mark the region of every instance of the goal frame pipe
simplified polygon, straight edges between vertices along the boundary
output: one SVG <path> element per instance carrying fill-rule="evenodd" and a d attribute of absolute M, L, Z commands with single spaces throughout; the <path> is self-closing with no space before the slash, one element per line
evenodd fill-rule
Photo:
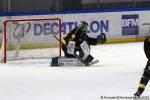
<path fill-rule="evenodd" d="M 61 28 L 62 30 L 61 23 L 61 18 L 38 18 L 34 19 L 19 19 L 9 20 L 5 20 L 3 23 L 3 27 L 4 31 L 3 35 L 5 36 L 3 36 L 4 42 L 4 59 L 3 57 L 4 61 L 2 62 L 7 63 L 7 59 L 6 55 L 7 57 L 6 50 L 6 46 L 7 48 L 6 43 L 6 35 L 7 31 L 6 26 L 8 22 L 12 22 L 16 21 L 17 22 L 21 22 L 26 21 L 24 22 L 33 21 L 39 21 L 43 20 L 41 21 L 50 20 L 57 20 L 59 23 L 59 31 L 58 29 L 59 33 L 59 39 L 61 40 L 61 35 L 62 37 L 61 32 Z M 61 42 L 60 40 L 59 43 L 59 56 L 61 56 L 62 55 L 61 50 Z"/>

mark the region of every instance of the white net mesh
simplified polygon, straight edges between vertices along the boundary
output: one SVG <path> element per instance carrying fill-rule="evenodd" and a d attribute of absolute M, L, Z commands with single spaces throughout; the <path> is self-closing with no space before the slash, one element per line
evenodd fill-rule
<path fill-rule="evenodd" d="M 2 39 L 0 52 L 0 62 L 3 63 L 4 61 L 4 39 Z M 2 37 L 3 37 L 3 36 L 2 35 Z"/>
<path fill-rule="evenodd" d="M 61 40 L 61 36 L 60 27 L 61 29 L 60 23 L 61 25 L 60 19 L 56 19 L 58 18 L 54 19 L 34 19 L 16 20 L 9 20 L 4 23 L 6 23 L 5 25 L 6 29 L 4 32 L 6 35 L 6 50 L 4 49 L 6 52 L 6 58 L 7 62 L 8 60 L 27 59 L 37 59 L 50 58 L 54 56 L 60 56 L 61 54 L 60 44 L 62 44 L 56 38 L 57 36 L 57 38 Z M 55 34 L 56 37 L 54 37 Z"/>

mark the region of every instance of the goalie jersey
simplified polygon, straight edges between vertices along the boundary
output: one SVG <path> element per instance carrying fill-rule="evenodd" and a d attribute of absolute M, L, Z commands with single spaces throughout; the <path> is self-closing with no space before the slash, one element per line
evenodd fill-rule
<path fill-rule="evenodd" d="M 85 41 L 90 45 L 96 45 L 97 43 L 97 39 L 96 38 L 92 38 L 87 35 L 85 31 L 82 30 L 77 27 L 78 28 L 73 29 L 70 33 L 68 33 L 66 37 L 64 37 L 62 41 L 64 43 L 62 44 L 66 46 L 69 42 L 70 41 L 74 41 L 75 43 L 75 49 L 79 49 L 80 45 L 83 41 Z"/>

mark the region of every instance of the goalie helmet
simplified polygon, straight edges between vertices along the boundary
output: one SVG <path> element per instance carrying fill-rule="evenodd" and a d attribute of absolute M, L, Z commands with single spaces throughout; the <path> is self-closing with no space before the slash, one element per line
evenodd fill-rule
<path fill-rule="evenodd" d="M 88 24 L 86 21 L 81 21 L 80 28 L 81 29 L 84 31 L 86 31 L 87 30 Z"/>

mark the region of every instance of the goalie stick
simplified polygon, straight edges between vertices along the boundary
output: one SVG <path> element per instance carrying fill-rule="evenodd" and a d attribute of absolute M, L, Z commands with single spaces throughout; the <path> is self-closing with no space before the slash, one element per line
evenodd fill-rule
<path fill-rule="evenodd" d="M 55 36 L 56 33 L 55 32 L 51 34 L 53 35 L 53 36 L 56 40 L 61 41 L 58 37 Z M 76 33 L 79 29 L 79 27 L 78 27 L 75 32 Z"/>
<path fill-rule="evenodd" d="M 99 62 L 99 60 L 97 59 L 93 61 L 89 64 L 90 66 L 95 64 Z"/>

